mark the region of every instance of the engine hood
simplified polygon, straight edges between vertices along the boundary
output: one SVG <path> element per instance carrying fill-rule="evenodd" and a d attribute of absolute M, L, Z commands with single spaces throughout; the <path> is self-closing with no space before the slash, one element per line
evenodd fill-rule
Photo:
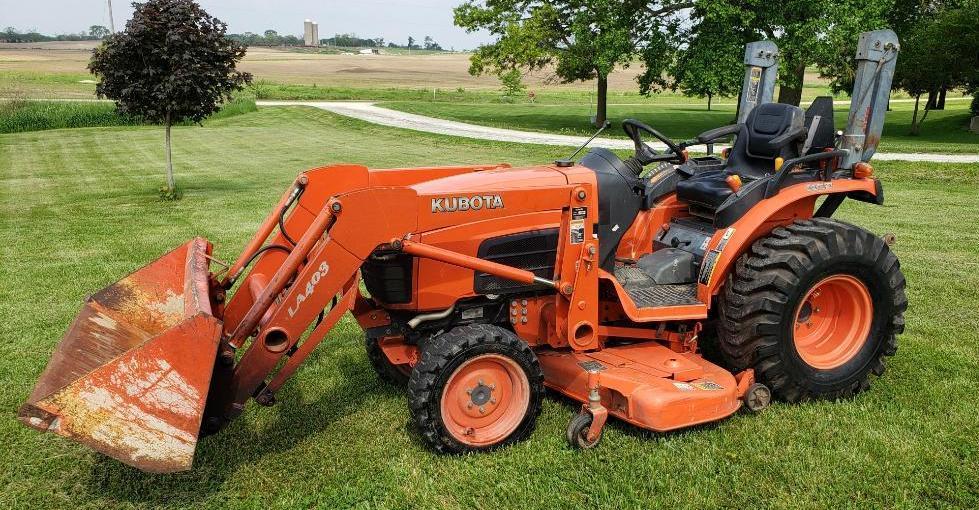
<path fill-rule="evenodd" d="M 452 195 L 485 193 L 493 191 L 502 191 L 536 189 L 543 187 L 560 186 L 566 185 L 568 181 L 564 173 L 547 166 L 520 168 L 505 168 L 462 174 L 419 183 L 413 186 L 419 196 L 434 195 Z"/>
<path fill-rule="evenodd" d="M 419 183 L 412 186 L 418 196 L 419 230 L 423 231 L 471 222 L 556 209 L 560 209 L 568 200 L 568 179 L 565 173 L 551 167 L 539 166 L 522 168 L 506 168 L 468 173 Z"/>

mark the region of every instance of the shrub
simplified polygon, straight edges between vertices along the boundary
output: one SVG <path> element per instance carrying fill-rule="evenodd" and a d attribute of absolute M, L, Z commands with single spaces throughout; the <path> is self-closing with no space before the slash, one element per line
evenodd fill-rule
<path fill-rule="evenodd" d="M 515 69 L 510 70 L 499 74 L 499 78 L 501 82 L 504 96 L 513 97 L 520 95 L 526 87 L 522 81 L 522 76 L 519 70 Z"/>

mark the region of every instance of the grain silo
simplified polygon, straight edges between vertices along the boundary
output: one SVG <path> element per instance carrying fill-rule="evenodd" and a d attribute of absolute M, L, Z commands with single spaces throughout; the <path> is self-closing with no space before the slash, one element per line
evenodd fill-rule
<path fill-rule="evenodd" d="M 309 19 L 305 19 L 304 24 L 304 46 L 313 46 L 314 37 L 313 34 L 313 22 Z"/>

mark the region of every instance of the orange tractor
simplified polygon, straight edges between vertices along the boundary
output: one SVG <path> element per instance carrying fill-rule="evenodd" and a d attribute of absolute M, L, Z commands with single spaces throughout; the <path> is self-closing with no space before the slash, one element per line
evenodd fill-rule
<path fill-rule="evenodd" d="M 241 413 L 249 400 L 273 406 L 279 389 L 349 310 L 365 332 L 367 356 L 382 378 L 407 387 L 410 414 L 423 440 L 438 452 L 481 452 L 518 441 L 532 434 L 546 387 L 583 404 L 566 431 L 572 445 L 588 448 L 598 444 L 609 415 L 647 430 L 667 431 L 722 419 L 740 409 L 762 410 L 774 396 L 787 402 L 848 397 L 867 388 L 870 374 L 880 375 L 903 327 L 905 281 L 894 254 L 879 236 L 830 217 L 845 199 L 881 204 L 882 188 L 868 163 L 878 142 L 899 43 L 890 30 L 861 35 L 852 104 L 845 132 L 835 132 L 832 100 L 819 98 L 807 109 L 771 103 L 778 52 L 771 42 L 749 44 L 738 122 L 679 144 L 634 119 L 623 122 L 636 152 L 625 160 L 605 149 L 592 149 L 580 160 L 523 168 L 496 165 L 374 170 L 355 165 L 324 166 L 300 174 L 235 262 L 211 273 L 211 244 L 196 238 L 88 298 L 18 416 L 28 426 L 66 436 L 148 472 L 189 470 L 199 436 L 216 432 Z M 722 155 L 688 158 L 686 148 L 733 137 L 737 140 Z M 660 153 L 643 139 L 650 135 L 667 147 Z"/>

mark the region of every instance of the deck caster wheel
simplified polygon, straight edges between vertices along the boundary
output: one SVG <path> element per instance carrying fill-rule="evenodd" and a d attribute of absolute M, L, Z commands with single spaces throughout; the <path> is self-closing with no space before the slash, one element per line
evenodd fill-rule
<path fill-rule="evenodd" d="M 772 400 L 772 394 L 770 389 L 765 385 L 761 383 L 754 383 L 747 390 L 744 397 L 744 403 L 746 408 L 753 413 L 758 413 L 769 407 Z"/>
<path fill-rule="evenodd" d="M 589 441 L 587 436 L 593 420 L 593 416 L 588 413 L 578 413 L 571 420 L 567 428 L 567 440 L 572 447 L 583 449 L 591 449 L 598 445 L 602 438 L 604 433 L 604 427 L 593 441 Z"/>

